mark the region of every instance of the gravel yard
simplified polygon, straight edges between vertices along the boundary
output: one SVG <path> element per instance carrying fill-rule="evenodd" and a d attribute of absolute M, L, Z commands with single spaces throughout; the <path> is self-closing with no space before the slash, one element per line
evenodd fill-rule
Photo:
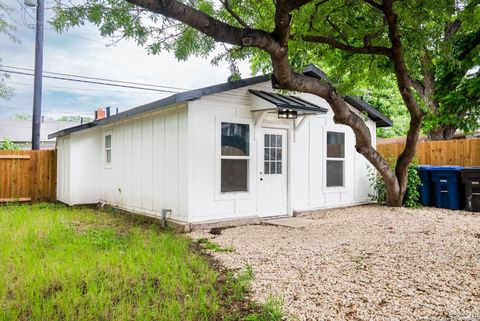
<path fill-rule="evenodd" d="M 206 237 L 223 247 L 235 250 L 211 253 L 228 268 L 236 270 L 249 265 L 253 268 L 255 278 L 252 287 L 254 299 L 264 303 L 269 297 L 282 299 L 285 313 L 292 320 L 480 320 L 480 214 L 431 208 L 411 209 L 383 207 L 373 205 L 306 213 L 302 216 L 312 221 L 310 226 L 296 229 L 287 227 L 264 225 L 255 225 L 224 229 L 219 236 L 204 232 L 194 232 L 189 235 L 194 239 Z"/>

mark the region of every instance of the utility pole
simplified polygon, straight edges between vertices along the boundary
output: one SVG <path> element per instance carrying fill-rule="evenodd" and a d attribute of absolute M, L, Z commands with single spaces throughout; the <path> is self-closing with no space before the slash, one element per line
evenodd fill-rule
<path fill-rule="evenodd" d="M 40 139 L 41 117 L 42 91 L 43 62 L 43 51 L 44 29 L 44 0 L 37 0 L 36 21 L 35 63 L 33 105 L 32 130 L 32 150 L 40 150 Z"/>

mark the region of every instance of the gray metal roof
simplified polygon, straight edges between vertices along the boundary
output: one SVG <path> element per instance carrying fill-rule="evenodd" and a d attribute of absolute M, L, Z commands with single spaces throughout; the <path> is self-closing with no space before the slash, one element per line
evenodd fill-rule
<path fill-rule="evenodd" d="M 178 103 L 199 99 L 204 96 L 253 85 L 260 83 L 265 82 L 270 80 L 271 75 L 262 75 L 231 82 L 224 83 L 220 84 L 192 90 L 180 93 L 146 104 L 128 110 L 93 122 L 57 131 L 49 135 L 48 138 L 53 138 L 74 132 L 97 126 L 108 124 L 140 114 L 159 109 Z M 393 122 L 387 117 L 365 102 L 359 103 L 357 100 L 352 98 L 350 104 L 358 110 L 367 112 L 369 117 L 376 122 L 378 127 L 382 127 L 391 126 Z M 304 74 L 324 80 L 329 81 L 325 73 L 313 65 L 308 65 L 305 69 Z"/>
<path fill-rule="evenodd" d="M 287 108 L 293 110 L 302 111 L 307 113 L 318 114 L 322 114 L 327 113 L 327 109 L 311 103 L 305 100 L 298 97 L 278 94 L 255 90 L 249 88 L 249 92 L 273 104 L 279 108 Z"/>
<path fill-rule="evenodd" d="M 239 88 L 265 82 L 270 80 L 270 75 L 263 75 L 231 82 L 229 82 L 188 91 L 180 93 L 146 104 L 134 108 L 102 119 L 93 121 L 93 122 L 70 128 L 52 133 L 47 137 L 52 138 L 64 135 L 70 133 L 93 127 L 107 124 L 143 113 L 162 108 L 178 103 L 199 99 L 204 96 Z"/>

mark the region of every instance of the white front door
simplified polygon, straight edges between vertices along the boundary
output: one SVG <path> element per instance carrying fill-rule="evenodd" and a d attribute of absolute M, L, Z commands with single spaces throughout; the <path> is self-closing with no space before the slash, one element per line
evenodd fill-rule
<path fill-rule="evenodd" d="M 272 129 L 264 128 L 260 137 L 258 157 L 259 161 L 258 168 L 258 203 L 259 215 L 262 217 L 288 215 L 287 186 L 287 170 L 288 172 L 287 155 L 287 130 L 283 129 Z"/>

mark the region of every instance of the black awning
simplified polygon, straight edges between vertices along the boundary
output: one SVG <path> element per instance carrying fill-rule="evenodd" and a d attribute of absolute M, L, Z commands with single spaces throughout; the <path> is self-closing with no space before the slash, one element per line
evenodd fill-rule
<path fill-rule="evenodd" d="M 284 95 L 249 89 L 249 92 L 265 100 L 274 105 L 278 108 L 282 108 L 296 111 L 300 114 L 325 114 L 328 110 L 325 108 L 311 103 L 305 100 L 298 97 Z"/>

